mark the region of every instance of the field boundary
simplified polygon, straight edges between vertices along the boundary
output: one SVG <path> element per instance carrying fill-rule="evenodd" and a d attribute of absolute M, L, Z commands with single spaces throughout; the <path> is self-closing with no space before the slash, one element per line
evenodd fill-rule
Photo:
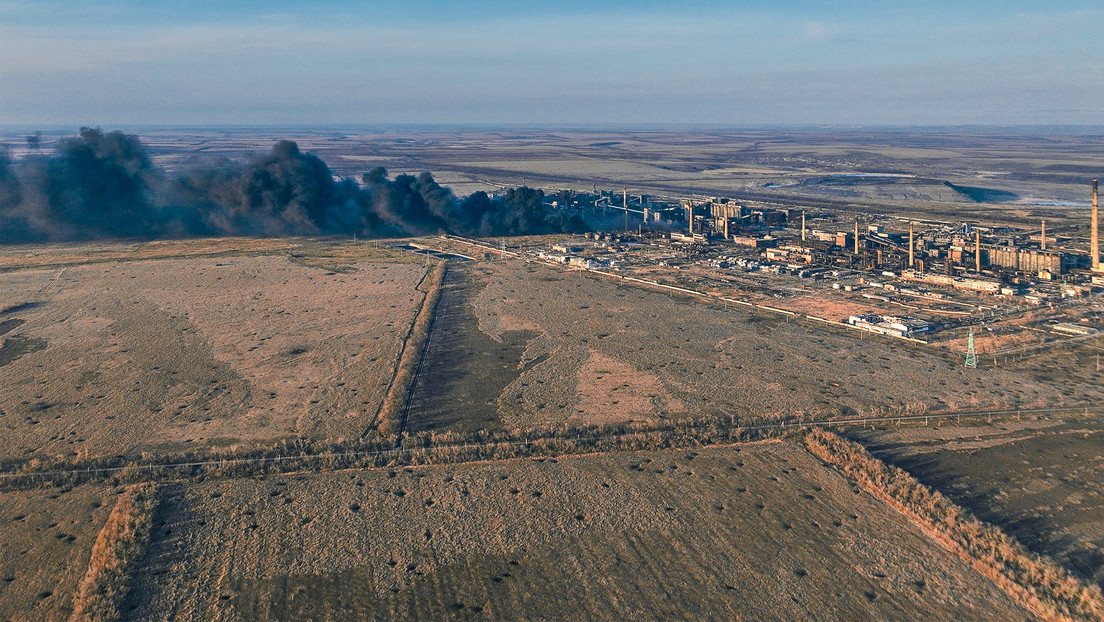
<path fill-rule="evenodd" d="M 91 552 L 88 568 L 78 587 L 70 622 L 105 622 L 119 619 L 122 613 L 121 608 L 130 588 L 130 575 L 148 548 L 154 513 L 157 507 L 156 488 L 154 484 L 145 483 L 130 486 L 120 495 L 105 524 L 97 536 Z"/>
<path fill-rule="evenodd" d="M 418 311 L 408 330 L 396 360 L 395 370 L 388 385 L 387 391 L 374 418 L 360 438 L 366 438 L 374 429 L 382 436 L 399 435 L 405 426 L 405 417 L 410 390 L 413 386 L 425 347 L 432 329 L 433 320 L 441 289 L 447 269 L 447 259 L 437 263 L 432 270 L 426 272 L 418 286 L 419 289 L 428 278 L 429 283 Z"/>
<path fill-rule="evenodd" d="M 928 536 L 964 560 L 1039 617 L 1049 622 L 1099 621 L 1104 614 L 1104 598 L 1099 587 L 1086 585 L 1050 558 L 1032 553 L 998 527 L 981 521 L 939 493 L 925 486 L 904 470 L 885 464 L 859 444 L 822 429 L 817 429 L 804 436 L 804 444 L 811 453 L 887 505 L 912 521 Z"/>
<path fill-rule="evenodd" d="M 804 420 L 797 418 L 767 423 L 752 423 L 728 416 L 673 421 L 661 425 L 642 423 L 581 426 L 556 426 L 494 433 L 481 430 L 467 434 L 426 432 L 399 436 L 399 445 L 383 439 L 335 443 L 316 443 L 305 439 L 220 455 L 191 453 L 165 457 L 157 462 L 119 456 L 75 462 L 61 461 L 50 463 L 37 459 L 4 465 L 0 477 L 0 490 L 21 490 L 49 486 L 66 486 L 95 480 L 123 484 L 181 479 L 228 478 L 303 471 L 329 471 L 352 468 L 457 463 L 530 457 L 547 457 L 583 453 L 705 446 L 786 437 L 818 428 L 850 426 L 857 427 L 938 421 L 968 421 L 1055 416 L 1104 415 L 1104 407 L 1081 406 L 1058 409 L 995 410 L 908 415 Z"/>

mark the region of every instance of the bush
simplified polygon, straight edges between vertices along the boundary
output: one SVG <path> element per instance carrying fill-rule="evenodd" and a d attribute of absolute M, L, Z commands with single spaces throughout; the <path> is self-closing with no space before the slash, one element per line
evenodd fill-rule
<path fill-rule="evenodd" d="M 117 620 L 121 614 L 119 609 L 127 593 L 130 572 L 145 553 L 149 540 L 151 526 L 156 503 L 155 488 L 153 484 L 146 483 L 129 486 L 120 496 L 93 546 L 88 569 L 80 584 L 70 622 L 87 622 Z"/>

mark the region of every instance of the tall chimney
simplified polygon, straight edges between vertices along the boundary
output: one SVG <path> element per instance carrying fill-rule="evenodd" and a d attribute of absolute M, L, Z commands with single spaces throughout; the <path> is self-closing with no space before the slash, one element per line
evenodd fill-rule
<path fill-rule="evenodd" d="M 1041 220 L 1041 250 L 1046 251 L 1046 231 L 1045 220 Z"/>
<path fill-rule="evenodd" d="M 729 209 L 727 205 L 724 207 L 723 214 L 724 214 L 723 221 L 724 237 L 726 241 L 729 239 Z"/>
<path fill-rule="evenodd" d="M 803 209 L 801 219 L 801 238 L 803 242 L 806 241 L 806 213 Z"/>
<path fill-rule="evenodd" d="M 688 220 L 689 224 L 689 234 L 692 236 L 694 232 L 694 223 L 693 204 L 689 202 L 688 206 L 689 212 L 689 216 Z"/>
<path fill-rule="evenodd" d="M 1098 182 L 1095 178 L 1092 182 L 1092 202 L 1091 225 L 1091 243 L 1090 247 L 1091 259 L 1091 268 L 1093 272 L 1104 272 L 1104 267 L 1102 267 L 1100 260 L 1099 237 Z"/>
<path fill-rule="evenodd" d="M 859 224 L 857 219 L 854 226 L 854 254 L 859 254 Z"/>
<path fill-rule="evenodd" d="M 975 229 L 976 234 L 975 255 L 975 260 L 976 272 L 979 273 L 981 272 L 981 258 L 980 235 L 980 229 Z"/>
<path fill-rule="evenodd" d="M 623 191 L 623 200 L 625 223 L 625 231 L 628 232 L 629 230 L 629 226 L 628 222 L 629 216 L 628 206 L 627 191 L 627 186 Z"/>
<path fill-rule="evenodd" d="M 910 222 L 909 237 L 909 257 L 908 264 L 910 268 L 914 268 L 914 240 L 913 223 Z"/>

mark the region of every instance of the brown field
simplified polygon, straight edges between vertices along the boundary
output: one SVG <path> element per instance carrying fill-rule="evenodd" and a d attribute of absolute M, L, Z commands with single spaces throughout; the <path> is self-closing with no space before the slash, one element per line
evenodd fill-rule
<path fill-rule="evenodd" d="M 115 497 L 121 490 L 95 485 L 86 485 L 71 489 L 48 489 L 17 493 L 3 493 L 0 511 L 0 619 L 14 621 L 47 620 L 66 620 L 71 612 L 78 585 L 86 571 L 93 545 L 115 502 Z"/>
<path fill-rule="evenodd" d="M 1030 619 L 1005 593 L 907 521 L 790 442 L 740 445 L 263 476 L 245 465 L 198 480 L 161 480 L 151 546 L 132 574 L 137 586 L 122 602 L 125 619 L 744 619 Z M 362 439 L 371 429 L 426 291 L 427 260 L 372 243 L 324 240 L 198 241 L 160 245 L 104 244 L 2 250 L 0 334 L 0 458 L 13 463 L 32 458 L 84 459 L 127 453 L 132 465 L 185 451 L 216 458 L 297 438 L 323 442 Z M 628 285 L 603 277 L 514 260 L 450 262 L 427 339 L 407 341 L 420 360 L 409 397 L 408 431 L 460 432 L 475 440 L 480 430 L 509 430 L 520 438 L 533 427 L 683 420 L 730 414 L 747 426 L 800 416 L 1071 405 L 1102 398 L 1104 380 L 1082 351 L 1055 350 L 970 371 L 941 350 L 799 323 Z M 1046 435 L 1047 428 L 1005 426 L 1012 434 L 938 449 L 937 469 L 914 464 L 920 480 L 941 490 L 939 475 L 969 471 L 969 494 L 949 496 L 1091 580 L 1100 581 L 1095 430 Z M 95 484 L 4 493 L 0 513 L 0 619 L 65 619 L 93 545 L 120 489 Z M 1004 505 L 991 487 L 1010 480 L 1030 492 L 1039 488 L 1037 467 L 1064 497 Z M 1024 433 L 1042 452 L 1023 474 L 1012 468 Z M 989 471 L 953 462 L 969 451 L 999 451 Z"/>
<path fill-rule="evenodd" d="M 865 494 L 856 494 L 845 480 L 793 444 L 773 443 L 686 451 L 637 452 L 609 455 L 251 479 L 183 486 L 170 495 L 131 605 L 135 619 L 226 620 L 309 619 L 649 619 L 864 620 L 868 619 L 1015 620 L 1031 617 L 974 571 L 924 537 L 914 526 Z"/>
<path fill-rule="evenodd" d="M 236 157 L 268 151 L 275 136 L 296 140 L 303 149 L 321 157 L 340 176 L 357 177 L 373 167 L 383 166 L 393 173 L 432 172 L 436 179 L 460 195 L 526 184 L 547 189 L 568 188 L 588 192 L 594 185 L 662 196 L 718 196 L 811 206 L 849 207 L 865 211 L 909 213 L 922 218 L 1033 223 L 1044 217 L 1055 231 L 1071 232 L 1088 221 L 1085 210 L 1069 206 L 1034 205 L 1039 202 L 1087 203 L 1087 180 L 1098 173 L 1103 154 L 1098 132 L 1052 130 L 960 129 L 928 129 L 792 128 L 787 130 L 723 128 L 611 130 L 592 129 L 348 128 L 325 130 L 138 130 L 157 164 L 172 170 L 204 157 Z M 1014 200 L 977 203 L 942 182 L 1015 193 Z M 23 134 L 0 136 L 12 144 L 23 143 Z M 863 173 L 891 174 L 864 178 Z"/>
<path fill-rule="evenodd" d="M 1104 439 L 1104 421 L 1094 417 L 1068 420 L 1049 419 L 1014 421 L 1003 421 L 993 426 L 932 428 L 855 432 L 855 436 L 879 457 L 912 473 L 915 477 L 986 520 L 998 525 L 1036 552 L 1051 556 L 1084 580 L 1104 585 L 1104 455 L 1100 452 Z"/>
<path fill-rule="evenodd" d="M 48 270 L 31 269 L 0 273 L 0 288 L 4 290 L 3 320 L 20 322 L 6 337 L 33 341 L 38 347 L 0 362 L 0 424 L 6 436 L 0 455 L 8 459 L 35 456 L 90 456 L 270 442 L 291 436 L 324 439 L 357 438 L 370 427 L 394 368 L 397 351 L 423 295 L 414 289 L 426 271 L 421 262 L 406 262 L 400 258 L 347 261 L 333 245 L 318 253 L 276 254 L 178 259 L 111 261 Z"/>
<path fill-rule="evenodd" d="M 645 420 L 719 413 L 746 416 L 749 421 L 778 415 L 859 413 L 1072 405 L 1102 397 L 1102 383 L 1067 382 L 1040 369 L 1036 375 L 997 367 L 966 371 L 958 355 L 820 328 L 628 286 L 579 272 L 511 261 L 473 264 L 468 268 L 470 293 L 467 307 L 480 329 L 478 339 L 519 340 L 507 365 L 516 376 L 494 401 L 452 405 L 452 417 L 467 409 L 471 419 L 485 420 L 494 415 L 504 428 L 567 421 Z M 490 349 L 471 343 L 470 347 L 450 350 L 450 356 L 480 361 Z M 599 414 L 591 397 L 597 382 L 609 385 Z M 431 351 L 425 366 L 423 382 L 433 383 L 437 368 Z M 450 364 L 450 375 L 440 382 L 463 383 L 463 374 Z M 624 391 L 626 399 L 620 400 L 614 388 Z M 641 397 L 652 401 L 649 408 L 641 404 Z M 605 365 L 594 365 L 595 353 Z M 447 332 L 450 326 L 444 322 L 438 328 Z"/>

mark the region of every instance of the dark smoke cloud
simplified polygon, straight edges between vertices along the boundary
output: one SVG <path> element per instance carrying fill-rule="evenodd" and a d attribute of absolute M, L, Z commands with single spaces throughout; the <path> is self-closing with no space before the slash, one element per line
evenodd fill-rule
<path fill-rule="evenodd" d="M 587 226 L 580 218 L 551 214 L 542 206 L 543 192 L 528 188 L 510 190 L 497 200 L 480 191 L 460 201 L 428 173 L 390 178 L 382 167 L 364 173 L 361 184 L 349 179 L 336 181 L 328 166 L 318 157 L 301 151 L 294 141 L 278 141 L 269 153 L 246 163 L 226 159 L 208 162 L 171 177 L 153 166 L 137 136 L 82 127 L 78 137 L 62 140 L 53 156 L 34 155 L 16 164 L 6 150 L 0 150 L 0 242 L 61 241 L 127 237 L 154 238 L 233 234 L 267 236 L 341 234 L 368 236 L 402 236 L 448 232 L 477 235 L 511 235 L 585 230 Z"/>

